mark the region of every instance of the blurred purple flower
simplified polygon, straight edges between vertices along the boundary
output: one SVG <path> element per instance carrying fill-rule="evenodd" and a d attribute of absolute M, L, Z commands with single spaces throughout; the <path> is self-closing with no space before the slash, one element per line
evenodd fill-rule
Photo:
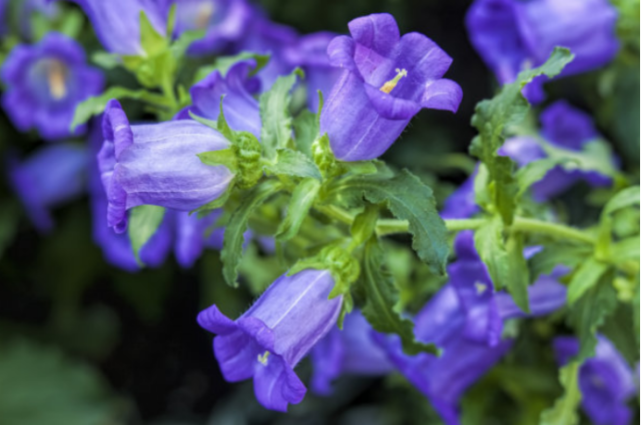
<path fill-rule="evenodd" d="M 338 159 L 346 161 L 368 160 L 376 158 L 385 152 L 401 134 L 413 116 L 423 108 L 442 109 L 456 112 L 463 93 L 457 83 L 441 78 L 453 60 L 430 39 L 418 33 L 409 33 L 401 37 L 395 19 L 390 14 L 375 14 L 355 19 L 349 23 L 350 36 L 338 36 L 329 44 L 328 51 L 331 65 L 343 69 L 343 73 L 334 86 L 323 108 L 321 116 L 321 133 L 328 133 L 332 150 Z"/>
<path fill-rule="evenodd" d="M 438 292 L 415 317 L 415 336 L 417 340 L 434 343 L 444 350 L 440 357 L 423 353 L 412 357 L 404 354 L 398 337 L 375 334 L 375 341 L 385 348 L 390 359 L 405 377 L 425 394 L 448 425 L 460 424 L 457 405 L 465 390 L 495 365 L 510 348 L 514 340 L 500 338 L 504 320 L 512 318 L 542 315 L 552 312 L 565 304 L 566 288 L 551 278 L 543 277 L 528 289 L 531 313 L 527 315 L 518 308 L 509 293 L 495 292 L 483 264 L 477 261 L 478 256 L 474 247 L 471 232 L 463 232 L 456 242 L 457 261 L 452 264 L 448 271 L 452 282 Z"/>
<path fill-rule="evenodd" d="M 47 232 L 53 229 L 54 222 L 48 210 L 78 197 L 84 192 L 86 185 L 86 176 L 89 159 L 87 149 L 82 146 L 74 144 L 57 144 L 42 148 L 20 163 L 14 158 L 10 160 L 8 169 L 10 182 L 14 190 L 21 200 L 28 215 L 36 229 L 42 232 Z"/>
<path fill-rule="evenodd" d="M 196 154 L 228 148 L 229 142 L 218 132 L 193 120 L 180 120 L 147 125 L 130 126 L 127 118 L 118 101 L 112 99 L 108 104 L 103 117 L 103 132 L 104 142 L 98 158 L 103 183 L 108 195 L 108 224 L 119 233 L 123 233 L 127 226 L 126 211 L 136 206 L 146 204 L 156 205 L 183 211 L 193 210 L 214 200 L 224 193 L 233 176 L 225 166 L 210 167 L 202 163 Z"/>
<path fill-rule="evenodd" d="M 235 63 L 223 77 L 218 70 L 213 72 L 204 79 L 194 85 L 190 90 L 193 106 L 185 109 L 176 117 L 180 119 L 190 119 L 189 112 L 201 117 L 216 121 L 220 112 L 221 98 L 224 94 L 223 108 L 226 121 L 234 131 L 248 131 L 259 139 L 262 126 L 259 110 L 259 102 L 251 95 L 259 90 L 260 82 L 256 77 L 250 77 L 250 73 L 256 66 L 255 60 L 249 59 Z"/>
<path fill-rule="evenodd" d="M 637 392 L 633 371 L 612 343 L 603 336 L 598 336 L 595 356 L 586 360 L 579 370 L 579 385 L 582 395 L 582 406 L 590 419 L 597 425 L 626 425 L 631 423 L 632 413 L 627 403 Z M 579 341 L 573 337 L 559 337 L 554 340 L 554 348 L 558 363 L 564 365 L 579 352 Z"/>
<path fill-rule="evenodd" d="M 134 272 L 140 269 L 140 265 L 136 261 L 128 234 L 117 234 L 108 226 L 106 213 L 108 206 L 107 196 L 101 180 L 96 156 L 102 144 L 102 134 L 98 120 L 91 133 L 90 142 L 92 157 L 89 166 L 89 172 L 90 204 L 92 216 L 92 233 L 94 242 L 100 247 L 107 262 L 117 267 L 130 272 Z M 157 267 L 163 264 L 171 249 L 173 216 L 167 211 L 163 220 L 156 232 L 141 249 L 139 255 L 141 261 L 148 267 Z"/>
<path fill-rule="evenodd" d="M 474 181 L 476 177 L 476 171 L 466 179 L 464 183 L 453 192 L 444 202 L 443 208 L 440 214 L 443 219 L 465 219 L 471 217 L 480 211 L 479 207 L 476 203 L 474 187 Z"/>
<path fill-rule="evenodd" d="M 206 30 L 205 36 L 201 39 L 193 42 L 189 48 L 189 53 L 196 55 L 217 52 L 241 38 L 247 30 L 253 11 L 249 4 L 244 0 L 181 0 L 176 2 L 176 25 L 174 33 L 176 37 L 188 30 Z"/>
<path fill-rule="evenodd" d="M 528 287 L 528 292 L 530 304 L 530 314 L 526 315 L 514 302 L 512 298 L 508 293 L 495 291 L 493 283 L 484 264 L 477 253 L 474 243 L 474 231 L 463 231 L 456 236 L 454 249 L 458 259 L 448 266 L 448 272 L 451 284 L 456 290 L 462 307 L 466 314 L 465 337 L 471 340 L 485 343 L 491 346 L 497 345 L 500 341 L 504 321 L 511 318 L 544 315 L 552 312 L 563 306 L 566 301 L 566 287 L 555 280 L 560 276 L 554 273 L 550 276 L 541 275 L 534 284 Z"/>
<path fill-rule="evenodd" d="M 307 391 L 293 369 L 299 361 L 335 326 L 342 304 L 342 296 L 329 300 L 328 296 L 334 285 L 334 280 L 329 271 L 308 269 L 291 276 L 283 275 L 270 286 L 248 311 L 234 322 L 222 314 L 215 305 L 201 312 L 198 317 L 199 326 L 218 335 L 214 339 L 214 352 L 226 381 L 234 382 L 253 378 L 256 398 L 265 408 L 286 412 L 288 404 L 300 403 Z"/>
<path fill-rule="evenodd" d="M 299 37 L 296 43 L 286 49 L 284 53 L 286 60 L 290 63 L 292 67 L 301 67 L 305 73 L 305 80 L 307 88 L 308 106 L 314 113 L 318 110 L 319 102 L 318 90 L 322 92 L 326 99 L 341 74 L 341 70 L 332 66 L 330 63 L 327 51 L 328 46 L 332 39 L 336 37 L 336 34 L 329 32 L 318 32 Z"/>
<path fill-rule="evenodd" d="M 164 35 L 166 30 L 166 22 L 170 5 L 174 0 L 67 0 L 77 4 L 87 15 L 98 38 L 107 51 L 115 54 L 136 56 L 145 54 L 141 45 L 140 22 L 140 16 L 143 11 L 153 27 L 159 34 Z"/>
<path fill-rule="evenodd" d="M 545 62 L 556 46 L 568 47 L 576 57 L 563 71 L 560 75 L 565 76 L 589 71 L 603 66 L 615 57 L 619 47 L 615 29 L 617 17 L 616 9 L 606 0 L 534 0 L 530 1 L 508 0 L 476 0 L 469 10 L 466 19 L 466 23 L 472 44 L 489 67 L 493 70 L 501 84 L 513 82 L 520 71 L 539 66 Z M 538 103 L 545 98 L 541 85 L 546 81 L 546 77 L 538 77 L 526 87 L 524 94 L 531 102 Z"/>
<path fill-rule="evenodd" d="M 53 4 L 48 0 L 23 0 L 19 6 L 18 15 L 20 32 L 22 37 L 27 40 L 33 41 L 35 36 L 32 25 L 32 18 L 35 13 L 43 14 L 48 20 L 52 20 L 56 18 L 60 11 L 60 9 L 57 4 Z"/>
<path fill-rule="evenodd" d="M 2 78 L 7 87 L 2 97 L 2 105 L 16 127 L 23 132 L 36 127 L 45 140 L 54 140 L 66 137 L 72 134 L 70 128 L 77 104 L 102 91 L 104 81 L 101 71 L 87 65 L 82 47 L 72 39 L 57 33 L 49 33 L 37 45 L 17 45 L 11 52 L 2 66 Z M 87 126 L 80 126 L 74 131 L 74 135 L 82 134 Z"/>
<path fill-rule="evenodd" d="M 541 113 L 540 118 L 542 126 L 541 136 L 553 146 L 557 146 L 568 150 L 581 151 L 586 144 L 599 136 L 590 116 L 575 108 L 564 101 L 557 101 Z M 546 201 L 562 193 L 579 181 L 583 180 L 594 187 L 601 187 L 610 185 L 612 181 L 610 177 L 594 172 L 587 172 L 579 170 L 567 171 L 558 166 L 553 169 L 541 180 L 532 186 L 533 198 L 538 201 Z M 522 136 L 508 139 L 500 149 L 499 154 L 511 157 L 520 167 L 529 163 L 547 156 L 544 150 L 535 137 Z M 616 164 L 616 158 L 609 158 L 612 164 Z"/>
<path fill-rule="evenodd" d="M 175 233 L 176 237 L 174 250 L 177 261 L 180 266 L 184 268 L 190 268 L 202 254 L 202 252 L 208 244 L 207 230 L 213 226 L 220 216 L 222 212 L 221 210 L 215 210 L 201 218 L 197 213 L 191 214 L 185 211 L 173 211 L 175 222 Z"/>
<path fill-rule="evenodd" d="M 285 55 L 286 50 L 296 42 L 297 38 L 297 34 L 295 30 L 287 26 L 274 23 L 267 18 L 261 15 L 261 12 L 255 11 L 252 19 L 247 29 L 247 34 L 238 42 L 234 48 L 236 52 L 248 51 L 261 54 L 270 54 L 270 59 L 266 66 L 261 70 L 257 76 L 261 82 L 261 91 L 268 91 L 279 76 L 285 75 L 291 72 L 294 68 L 288 61 Z"/>
<path fill-rule="evenodd" d="M 343 374 L 350 374 L 370 376 L 379 376 L 387 374 L 393 370 L 393 366 L 387 357 L 386 353 L 373 339 L 374 330 L 359 310 L 355 310 L 346 315 L 342 331 L 336 326 L 321 340 L 314 346 L 311 355 L 314 368 L 312 379 L 312 387 L 315 394 L 328 395 L 332 393 L 331 381 Z"/>

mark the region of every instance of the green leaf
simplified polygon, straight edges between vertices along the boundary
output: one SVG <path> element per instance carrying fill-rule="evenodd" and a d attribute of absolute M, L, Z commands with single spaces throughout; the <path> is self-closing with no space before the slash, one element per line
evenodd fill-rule
<path fill-rule="evenodd" d="M 265 153 L 268 158 L 274 158 L 278 149 L 286 148 L 291 137 L 292 125 L 292 118 L 289 110 L 291 99 L 291 90 L 298 77 L 302 79 L 304 75 L 300 69 L 297 69 L 289 75 L 279 77 L 270 90 L 262 94 L 260 98 L 260 111 L 261 119 L 263 124 L 261 134 L 261 143 Z"/>
<path fill-rule="evenodd" d="M 613 213 L 621 209 L 641 204 L 640 203 L 640 186 L 632 186 L 621 191 L 614 196 L 606 205 L 603 210 L 602 217 Z"/>
<path fill-rule="evenodd" d="M 582 398 L 582 395 L 578 385 L 578 376 L 581 363 L 574 361 L 560 369 L 559 379 L 564 389 L 564 394 L 555 403 L 553 407 L 546 410 L 542 413 L 541 418 L 540 425 L 574 425 L 578 424 L 579 418 L 577 411 Z"/>
<path fill-rule="evenodd" d="M 320 171 L 314 162 L 302 153 L 300 152 L 289 149 L 279 149 L 277 152 L 277 158 L 275 164 L 265 166 L 265 170 L 276 175 L 286 175 L 306 178 L 310 177 L 320 181 L 322 178 Z"/>
<path fill-rule="evenodd" d="M 639 276 L 637 273 L 636 280 L 636 288 L 634 296 L 632 305 L 633 309 L 633 327 L 637 346 L 639 346 L 640 340 L 639 342 L 640 336 L 640 291 Z"/>
<path fill-rule="evenodd" d="M 144 90 L 134 90 L 122 87 L 115 86 L 110 88 L 102 94 L 95 97 L 91 97 L 77 105 L 75 112 L 73 121 L 70 128 L 73 131 L 76 127 L 85 123 L 93 116 L 103 113 L 107 102 L 112 99 L 129 99 L 140 100 L 149 104 L 162 108 L 169 106 L 165 98 L 157 94 Z"/>
<path fill-rule="evenodd" d="M 613 271 L 607 271 L 601 278 L 598 283 L 591 288 L 575 303 L 570 308 L 568 318 L 568 322 L 575 330 L 579 338 L 581 345 L 578 360 L 581 362 L 588 358 L 594 356 L 597 341 L 596 337 L 596 333 L 609 315 L 614 311 L 617 305 L 617 295 L 615 290 L 612 285 L 613 275 Z"/>
<path fill-rule="evenodd" d="M 637 235 L 622 240 L 616 243 L 611 246 L 611 261 L 615 264 L 620 264 L 626 261 L 636 260 L 638 262 L 641 255 L 640 245 L 641 247 L 641 239 L 639 235 Z"/>
<path fill-rule="evenodd" d="M 234 287 L 237 287 L 238 267 L 243 255 L 244 234 L 248 226 L 248 221 L 253 211 L 270 197 L 282 189 L 281 185 L 278 181 L 267 180 L 247 194 L 237 209 L 233 212 L 225 229 L 224 236 L 223 248 L 221 252 L 221 259 L 223 263 L 223 276 L 228 284 Z"/>
<path fill-rule="evenodd" d="M 379 208 L 373 205 L 369 204 L 365 207 L 364 211 L 356 216 L 351 227 L 350 232 L 352 236 L 351 248 L 355 248 L 371 239 L 374 234 L 379 216 Z"/>
<path fill-rule="evenodd" d="M 256 62 L 256 66 L 250 71 L 249 75 L 250 77 L 256 75 L 260 70 L 266 66 L 270 59 L 270 54 L 261 54 L 250 52 L 242 52 L 233 56 L 226 56 L 217 58 L 213 65 L 205 66 L 198 69 L 194 79 L 194 83 L 201 81 L 213 72 L 218 71 L 224 78 L 230 68 L 237 63 L 248 59 L 252 59 Z"/>
<path fill-rule="evenodd" d="M 113 69 L 123 64 L 122 63 L 120 56 L 116 54 L 109 53 L 102 51 L 98 51 L 93 53 L 91 57 L 91 61 L 102 68 L 109 70 Z"/>
<path fill-rule="evenodd" d="M 572 305 L 579 299 L 591 288 L 595 286 L 601 277 L 608 269 L 608 265 L 599 261 L 593 257 L 584 261 L 578 269 L 574 273 L 568 287 L 568 304 Z"/>
<path fill-rule="evenodd" d="M 140 249 L 148 242 L 155 233 L 162 222 L 164 217 L 165 211 L 163 207 L 152 205 L 141 205 L 131 209 L 129 214 L 128 233 L 136 259 L 140 263 L 139 253 Z"/>
<path fill-rule="evenodd" d="M 348 180 L 343 187 L 338 189 L 335 198 L 349 197 L 353 199 L 362 200 L 363 196 L 369 201 L 375 204 L 385 203 L 395 217 L 409 222 L 409 231 L 413 236 L 413 248 L 417 253 L 420 259 L 430 266 L 430 268 L 439 274 L 444 274 L 449 252 L 449 246 L 447 240 L 447 230 L 443 221 L 436 210 L 435 201 L 431 188 L 424 184 L 415 176 L 405 169 L 391 179 L 383 179 L 366 176 L 357 176 Z"/>
<path fill-rule="evenodd" d="M 285 218 L 281 223 L 276 234 L 277 239 L 281 241 L 289 240 L 297 234 L 304 220 L 308 215 L 310 210 L 318 194 L 321 185 L 319 181 L 313 178 L 305 178 L 296 187 L 292 193 Z"/>
<path fill-rule="evenodd" d="M 506 283 L 506 287 L 517 305 L 526 313 L 530 313 L 529 304 L 528 288 L 529 282 L 529 270 L 523 254 L 524 248 L 524 235 L 520 233 L 513 233 L 508 239 L 506 243 L 506 248 L 508 257 L 510 276 Z"/>
<path fill-rule="evenodd" d="M 482 260 L 487 267 L 491 278 L 497 290 L 505 288 L 510 284 L 510 280 L 514 274 L 511 267 L 510 258 L 503 239 L 503 221 L 497 216 L 478 229 L 474 235 L 475 246 Z"/>
<path fill-rule="evenodd" d="M 592 255 L 592 247 L 581 245 L 570 245 L 559 243 L 560 244 L 549 245 L 545 246 L 543 250 L 534 255 L 529 261 L 530 269 L 532 273 L 532 279 L 535 280 L 541 275 L 550 275 L 556 267 L 562 265 L 572 269 L 576 268 L 584 260 Z"/>
<path fill-rule="evenodd" d="M 316 114 L 305 108 L 293 121 L 294 132 L 296 136 L 295 139 L 296 148 L 310 158 L 312 158 L 312 145 L 318 136 L 319 134 L 319 127 Z"/>
<path fill-rule="evenodd" d="M 403 318 L 394 310 L 398 300 L 398 290 L 392 281 L 391 275 L 384 264 L 384 253 L 376 239 L 372 237 L 365 247 L 363 287 L 366 299 L 365 303 L 361 310 L 363 315 L 376 331 L 387 333 L 393 333 L 400 336 L 405 353 L 409 355 L 415 355 L 421 352 L 436 354 L 440 351 L 432 344 L 425 344 L 415 340 L 412 321 Z"/>
<path fill-rule="evenodd" d="M 151 23 L 143 10 L 140 10 L 140 39 L 142 47 L 146 54 L 150 56 L 156 55 L 164 50 L 166 50 L 169 44 L 168 39 L 164 35 L 157 32 Z"/>
<path fill-rule="evenodd" d="M 513 174 L 515 163 L 508 157 L 498 155 L 497 151 L 504 144 L 506 127 L 520 123 L 525 117 L 529 109 L 529 104 L 521 93 L 524 86 L 536 77 L 544 74 L 551 78 L 560 73 L 564 66 L 572 60 L 573 56 L 567 49 L 556 47 L 548 61 L 539 67 L 521 72 L 514 83 L 504 85 L 500 93 L 490 100 L 485 100 L 477 104 L 471 124 L 479 130 L 479 135 L 474 139 L 470 148 L 470 153 L 478 158 L 487 166 L 490 178 L 489 183 L 493 191 L 492 199 L 503 220 L 507 225 L 511 224 L 516 206 L 516 194 L 518 190 Z"/>
<path fill-rule="evenodd" d="M 122 423 L 127 412 L 122 411 L 123 405 L 114 398 L 106 382 L 96 369 L 74 359 L 65 357 L 59 349 L 22 340 L 7 341 L 5 337 L 0 352 L 0 423 L 15 425 L 98 425 Z"/>
<path fill-rule="evenodd" d="M 517 198 L 522 197 L 525 192 L 535 183 L 541 180 L 551 170 L 555 167 L 565 162 L 566 158 L 546 158 L 531 162 L 522 167 L 517 171 L 516 176 L 518 183 L 518 187 Z"/>
<path fill-rule="evenodd" d="M 619 180 L 623 179 L 612 160 L 613 153 L 609 143 L 603 140 L 594 140 L 582 146 L 582 151 L 565 149 L 547 142 L 541 141 L 543 147 L 550 160 L 555 160 L 559 161 L 562 168 L 570 172 L 578 170 L 583 171 L 594 171 L 613 178 Z"/>

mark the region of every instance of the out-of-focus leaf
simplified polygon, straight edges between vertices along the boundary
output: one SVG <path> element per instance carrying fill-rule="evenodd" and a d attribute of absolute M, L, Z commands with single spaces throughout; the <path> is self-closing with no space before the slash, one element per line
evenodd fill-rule
<path fill-rule="evenodd" d="M 564 393 L 555 403 L 553 407 L 542 412 L 540 425 L 577 425 L 579 418 L 577 411 L 582 395 L 578 385 L 578 377 L 580 366 L 579 362 L 574 361 L 560 369 L 559 379 L 564 389 Z"/>
<path fill-rule="evenodd" d="M 59 350 L 25 341 L 14 341 L 8 344 L 4 343 L 0 350 L 0 423 L 9 425 L 86 425 L 125 424 L 119 417 L 122 413 L 112 397 L 106 384 L 97 371 L 84 364 L 65 358 Z"/>
<path fill-rule="evenodd" d="M 136 259 L 140 262 L 139 255 L 140 250 L 149 240 L 155 233 L 162 222 L 165 214 L 165 208 L 153 205 L 141 205 L 131 209 L 129 216 L 128 227 L 128 233 Z"/>
<path fill-rule="evenodd" d="M 300 182 L 293 192 L 287 209 L 287 213 L 283 221 L 282 220 L 277 232 L 276 237 L 281 241 L 289 240 L 297 234 L 304 220 L 308 216 L 309 211 L 313 204 L 320 189 L 320 185 L 319 181 L 313 178 L 306 178 Z"/>
<path fill-rule="evenodd" d="M 596 285 L 600 278 L 608 269 L 608 265 L 593 258 L 589 258 L 583 262 L 573 275 L 568 288 L 568 304 L 572 305 L 579 299 L 591 288 Z"/>

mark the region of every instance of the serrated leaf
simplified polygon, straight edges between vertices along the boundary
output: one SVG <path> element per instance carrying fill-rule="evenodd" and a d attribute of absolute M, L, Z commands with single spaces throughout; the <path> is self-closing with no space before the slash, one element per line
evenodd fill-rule
<path fill-rule="evenodd" d="M 107 102 L 112 99 L 129 99 L 140 100 L 152 105 L 160 107 L 169 107 L 167 101 L 163 96 L 144 90 L 133 90 L 117 86 L 110 88 L 101 95 L 89 98 L 78 104 L 75 110 L 74 118 L 70 127 L 72 131 L 78 126 L 87 122 L 93 116 L 103 113 Z"/>
<path fill-rule="evenodd" d="M 297 234 L 304 220 L 308 215 L 310 209 L 315 201 L 321 186 L 320 182 L 313 178 L 305 178 L 296 187 L 292 193 L 285 218 L 281 223 L 276 234 L 277 239 L 281 241 L 289 240 Z"/>
<path fill-rule="evenodd" d="M 370 202 L 376 204 L 385 203 L 395 217 L 409 222 L 409 231 L 413 236 L 412 246 L 421 260 L 428 264 L 432 270 L 439 274 L 444 274 L 449 250 L 447 239 L 447 230 L 443 221 L 436 210 L 435 201 L 431 188 L 424 184 L 415 176 L 405 169 L 391 179 L 382 179 L 375 177 L 357 176 L 349 180 L 335 195 L 335 199 L 347 197 L 354 198 L 362 201 L 363 196 Z"/>
<path fill-rule="evenodd" d="M 608 265 L 599 261 L 592 257 L 584 261 L 578 269 L 574 273 L 568 287 L 568 304 L 572 305 L 591 288 L 596 285 L 600 278 L 608 269 Z"/>
<path fill-rule="evenodd" d="M 60 350 L 51 347 L 20 340 L 9 341 L 5 339 L 0 350 L 0 423 L 9 425 L 97 425 L 121 423 L 122 406 L 115 402 L 105 381 L 97 371 L 86 364 L 64 356 Z"/>
<path fill-rule="evenodd" d="M 225 228 L 223 246 L 221 253 L 221 260 L 223 263 L 223 276 L 229 285 L 235 287 L 237 286 L 238 268 L 242 258 L 243 252 L 244 234 L 248 226 L 248 221 L 253 211 L 270 197 L 281 190 L 282 186 L 278 181 L 268 180 L 256 187 L 244 197 L 242 202 L 232 214 Z"/>
<path fill-rule="evenodd" d="M 529 282 L 529 270 L 523 254 L 524 246 L 524 238 L 523 234 L 517 233 L 513 233 L 508 239 L 506 243 L 506 248 L 508 256 L 510 276 L 506 283 L 506 287 L 516 303 L 523 312 L 530 313 L 529 304 L 528 288 Z"/>
<path fill-rule="evenodd" d="M 366 300 L 361 312 L 376 331 L 397 334 L 401 339 L 404 352 L 409 355 L 415 355 L 422 352 L 437 354 L 439 350 L 434 344 L 425 344 L 415 340 L 412 321 L 402 318 L 394 309 L 398 301 L 398 290 L 392 281 L 391 275 L 384 264 L 384 253 L 376 239 L 372 237 L 365 247 L 364 271 L 362 279 Z"/>
<path fill-rule="evenodd" d="M 489 183 L 493 191 L 492 200 L 507 225 L 511 224 L 516 206 L 515 196 L 518 190 L 513 174 L 515 163 L 508 157 L 498 155 L 497 151 L 503 144 L 505 140 L 504 131 L 506 127 L 517 124 L 523 120 L 529 109 L 529 104 L 521 92 L 524 86 L 536 77 L 544 74 L 551 78 L 560 73 L 564 66 L 572 60 L 573 56 L 567 49 L 557 47 L 547 61 L 539 67 L 521 72 L 514 83 L 504 85 L 499 94 L 490 100 L 485 100 L 477 104 L 471 124 L 479 130 L 479 135 L 474 139 L 470 148 L 470 153 L 478 158 L 487 166 L 490 178 Z"/>
<path fill-rule="evenodd" d="M 597 342 L 596 333 L 609 315 L 614 311 L 617 305 L 617 294 L 612 284 L 613 276 L 613 271 L 609 271 L 602 275 L 598 283 L 591 288 L 573 305 L 569 308 L 568 322 L 576 332 L 580 342 L 580 349 L 578 357 L 578 361 L 582 362 L 588 358 L 594 356 Z"/>
<path fill-rule="evenodd" d="M 320 171 L 314 162 L 302 153 L 300 152 L 289 149 L 279 149 L 277 152 L 277 158 L 275 164 L 265 166 L 265 170 L 276 175 L 286 175 L 307 178 L 313 178 L 320 181 L 322 178 Z"/>
<path fill-rule="evenodd" d="M 294 132 L 296 136 L 295 139 L 296 148 L 310 158 L 312 158 L 312 145 L 318 136 L 319 134 L 319 127 L 316 114 L 305 108 L 293 121 Z"/>
<path fill-rule="evenodd" d="M 540 425 L 576 425 L 579 420 L 577 410 L 582 399 L 582 395 L 578 385 L 578 378 L 580 366 L 579 362 L 574 361 L 561 368 L 559 374 L 559 379 L 564 389 L 564 393 L 555 403 L 553 407 L 542 412 Z"/>
<path fill-rule="evenodd" d="M 155 233 L 163 220 L 165 212 L 165 208 L 153 205 L 141 205 L 131 209 L 128 221 L 128 233 L 136 259 L 140 264 L 139 251 Z"/>
<path fill-rule="evenodd" d="M 291 137 L 292 125 L 292 118 L 289 110 L 291 99 L 291 90 L 296 82 L 297 78 L 305 76 L 299 68 L 288 75 L 279 77 L 273 85 L 270 90 L 262 94 L 260 98 L 260 114 L 263 125 L 261 132 L 261 141 L 266 157 L 271 158 L 275 157 L 277 149 L 286 148 Z"/>
<path fill-rule="evenodd" d="M 516 176 L 518 183 L 518 187 L 517 198 L 522 197 L 525 192 L 535 183 L 544 178 L 548 172 L 565 161 L 565 158 L 545 158 L 543 159 L 531 162 L 522 167 L 517 171 Z"/>
<path fill-rule="evenodd" d="M 256 62 L 256 66 L 250 71 L 249 76 L 251 77 L 257 74 L 260 70 L 266 66 L 270 59 L 270 54 L 260 54 L 252 52 L 242 52 L 233 56 L 225 56 L 217 58 L 213 65 L 210 65 L 199 68 L 194 79 L 194 83 L 201 81 L 213 72 L 218 71 L 224 78 L 229 70 L 234 64 L 248 59 L 252 59 Z"/>

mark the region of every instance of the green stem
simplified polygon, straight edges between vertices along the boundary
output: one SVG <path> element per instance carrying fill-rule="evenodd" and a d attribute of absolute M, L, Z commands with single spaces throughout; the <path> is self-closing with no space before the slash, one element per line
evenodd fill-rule
<path fill-rule="evenodd" d="M 516 217 L 512 226 L 512 230 L 530 233 L 536 233 L 543 234 L 554 237 L 556 239 L 570 239 L 585 243 L 589 245 L 594 245 L 596 242 L 595 238 L 578 229 L 555 223 L 547 222 L 533 219 Z"/>
<path fill-rule="evenodd" d="M 409 222 L 404 220 L 383 219 L 378 221 L 376 229 L 378 236 L 382 236 L 399 233 L 405 233 L 409 231 Z M 445 220 L 446 228 L 450 231 L 458 231 L 470 229 L 477 229 L 486 221 L 483 219 L 452 219 L 450 220 Z"/>

